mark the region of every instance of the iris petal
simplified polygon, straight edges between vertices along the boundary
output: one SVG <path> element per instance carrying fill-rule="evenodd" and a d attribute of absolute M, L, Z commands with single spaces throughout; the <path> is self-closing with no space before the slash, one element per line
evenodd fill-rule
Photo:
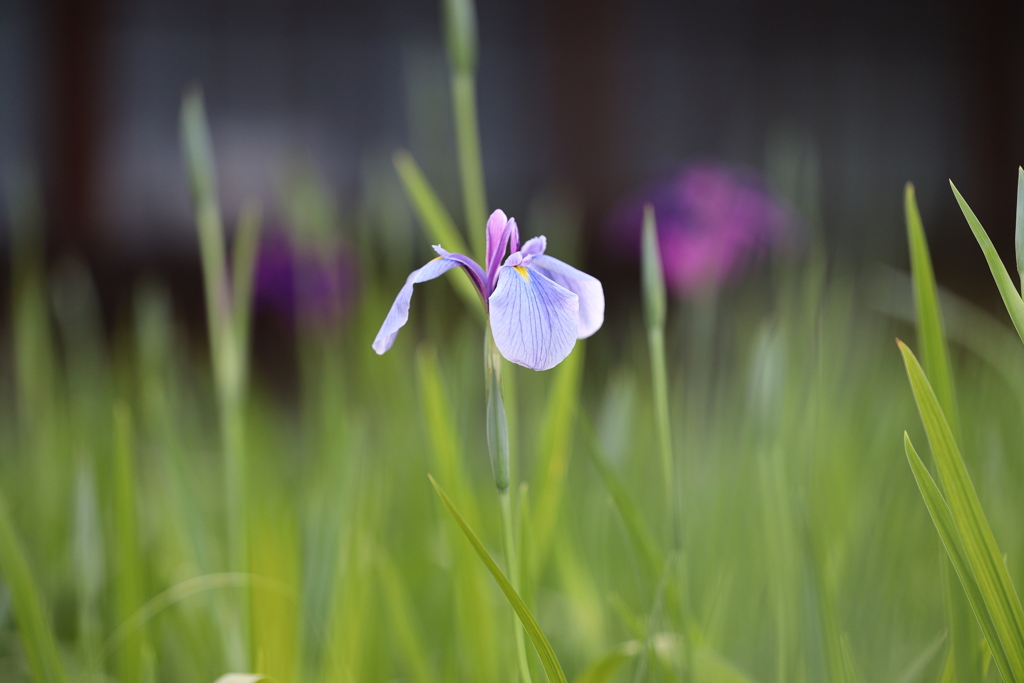
<path fill-rule="evenodd" d="M 375 352 L 379 355 L 383 354 L 390 349 L 400 329 L 407 323 L 410 304 L 414 285 L 434 279 L 455 267 L 462 265 L 458 260 L 439 256 L 411 273 L 397 296 L 372 345 Z"/>
<path fill-rule="evenodd" d="M 526 241 L 521 248 L 521 253 L 524 255 L 530 255 L 534 256 L 543 254 L 546 249 L 546 237 L 542 235 L 540 236 L 534 237 Z"/>
<path fill-rule="evenodd" d="M 540 272 L 529 267 L 504 266 L 499 269 L 498 283 L 489 301 L 490 323 L 495 344 L 504 357 L 510 361 L 535 370 L 546 370 L 560 363 L 573 349 L 577 336 L 579 303 L 577 295 L 552 281 Z"/>
<path fill-rule="evenodd" d="M 601 281 L 555 258 L 541 254 L 533 256 L 530 262 L 530 268 L 537 270 L 555 283 L 577 295 L 579 299 L 579 322 L 577 336 L 581 340 L 592 335 L 603 325 L 605 302 Z"/>
<path fill-rule="evenodd" d="M 493 211 L 487 222 L 486 229 L 486 258 L 484 266 L 488 276 L 489 287 L 493 288 L 497 268 L 505 254 L 509 239 L 509 221 L 506 215 L 501 209 Z"/>

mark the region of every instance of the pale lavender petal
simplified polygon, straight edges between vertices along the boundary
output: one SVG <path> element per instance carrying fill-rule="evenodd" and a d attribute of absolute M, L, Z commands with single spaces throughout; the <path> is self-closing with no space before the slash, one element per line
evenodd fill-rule
<path fill-rule="evenodd" d="M 502 266 L 499 271 L 498 282 L 489 304 L 491 329 L 496 346 L 507 360 L 535 370 L 546 370 L 560 363 L 573 349 L 577 336 L 579 303 L 577 295 L 557 284 L 532 268 L 520 266 Z"/>
<path fill-rule="evenodd" d="M 579 299 L 579 320 L 577 336 L 581 340 L 592 335 L 603 325 L 605 302 L 601 281 L 555 258 L 541 254 L 531 257 L 530 268 L 538 271 L 562 287 L 576 294 Z"/>
<path fill-rule="evenodd" d="M 537 236 L 526 241 L 521 248 L 522 255 L 532 255 L 534 256 L 543 254 L 546 249 L 546 236 Z"/>
<path fill-rule="evenodd" d="M 384 353 L 390 349 L 401 327 L 406 324 L 414 285 L 436 278 L 450 270 L 461 265 L 458 261 L 439 256 L 417 270 L 411 273 L 396 298 L 372 345 L 375 352 L 380 355 Z"/>

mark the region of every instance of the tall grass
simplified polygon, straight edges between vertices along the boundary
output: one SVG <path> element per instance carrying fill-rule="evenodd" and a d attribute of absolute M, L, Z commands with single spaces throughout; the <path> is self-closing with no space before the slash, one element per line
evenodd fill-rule
<path fill-rule="evenodd" d="M 475 34 L 469 2 L 446 3 L 465 222 L 456 222 L 409 153 L 396 153 L 394 178 L 368 173 L 355 206 L 320 226 L 359 250 L 359 293 L 343 322 L 296 321 L 295 393 L 285 398 L 271 377 L 249 370 L 252 268 L 260 221 L 256 209 L 225 217 L 217 201 L 211 139 L 197 94 L 188 95 L 182 117 L 206 291 L 207 343 L 195 343 L 164 288 L 140 281 L 130 310 L 106 311 L 115 329 L 107 336 L 88 272 L 82 265 L 43 262 L 43 201 L 29 182 L 13 187 L 12 298 L 0 370 L 0 680 L 167 681 L 257 681 L 484 681 L 535 678 L 583 681 L 911 681 L 1020 679 L 1024 670 L 1020 605 L 1015 594 L 1024 542 L 1019 533 L 1024 360 L 1010 326 L 937 287 L 912 190 L 905 197 L 913 279 L 860 271 L 813 248 L 799 259 L 779 260 L 718 295 L 714 314 L 697 306 L 668 306 L 654 268 L 653 219 L 647 231 L 647 315 L 636 287 L 624 289 L 635 301 L 610 311 L 606 328 L 552 372 L 536 373 L 496 360 L 507 438 L 490 440 L 506 461 L 505 493 L 494 500 L 482 362 L 479 304 L 457 273 L 450 288 L 424 288 L 410 327 L 387 356 L 376 358 L 369 346 L 412 251 L 424 256 L 427 244 L 402 229 L 415 216 L 427 237 L 457 251 L 479 250 L 486 204 L 472 83 Z M 1024 303 L 976 217 L 956 194 L 993 271 L 1012 325 L 1024 330 Z M 528 230 L 566 239 L 571 230 L 553 219 Z M 910 391 L 891 343 L 895 334 L 911 342 L 902 348 Z M 381 234 L 413 240 L 412 249 L 390 249 Z M 937 478 L 913 444 L 930 443 Z M 311 201 L 309 187 L 291 189 L 295 201 Z"/>

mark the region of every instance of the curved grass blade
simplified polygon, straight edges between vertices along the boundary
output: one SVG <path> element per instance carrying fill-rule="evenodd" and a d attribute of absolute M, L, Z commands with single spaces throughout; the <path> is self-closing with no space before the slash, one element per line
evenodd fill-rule
<path fill-rule="evenodd" d="M 64 683 L 67 679 L 56 646 L 52 630 L 22 544 L 13 527 L 4 497 L 0 493 L 0 574 L 7 584 L 12 600 L 14 613 L 34 678 L 39 683 Z"/>
<path fill-rule="evenodd" d="M 614 676 L 623 665 L 638 655 L 643 649 L 644 645 L 635 639 L 621 643 L 589 666 L 575 679 L 575 683 L 605 683 L 612 680 Z"/>
<path fill-rule="evenodd" d="M 936 463 L 940 479 L 948 501 L 950 512 L 970 567 L 973 572 L 999 637 L 998 642 L 1005 651 L 1015 681 L 1024 681 L 1024 612 L 993 534 L 987 521 L 952 433 L 930 384 L 915 356 L 905 344 L 898 342 L 908 376 Z M 989 643 L 995 651 L 998 647 L 995 643 Z"/>
<path fill-rule="evenodd" d="M 107 639 L 102 649 L 102 658 L 108 657 L 134 633 L 165 610 L 191 597 L 205 592 L 227 588 L 246 588 L 250 587 L 273 591 L 285 596 L 296 598 L 293 588 L 272 579 L 252 574 L 236 572 L 224 572 L 203 575 L 184 580 L 170 587 L 152 598 L 143 605 L 129 618 L 120 624 Z"/>
<path fill-rule="evenodd" d="M 904 195 L 904 205 L 911 265 L 914 300 L 917 319 L 917 330 L 923 364 L 927 374 L 931 380 L 943 411 L 948 418 L 955 437 L 960 438 L 959 416 L 949 355 L 934 273 L 922 222 L 916 201 L 913 183 L 907 183 Z"/>
<path fill-rule="evenodd" d="M 377 546 L 375 554 L 377 577 L 389 613 L 392 630 L 403 652 L 412 680 L 422 683 L 431 683 L 434 679 L 427 655 L 424 651 L 418 626 L 415 621 L 413 605 L 399 572 L 390 556 L 382 546 Z"/>
<path fill-rule="evenodd" d="M 961 441 L 961 431 L 954 379 L 949 356 L 949 348 L 931 258 L 912 183 L 907 183 L 904 195 L 904 204 L 911 265 L 913 295 L 918 339 L 924 368 L 934 387 L 941 407 L 948 419 L 955 438 Z M 963 595 L 951 579 L 948 564 L 943 563 L 941 567 L 942 581 L 949 626 L 950 654 L 957 680 L 976 680 L 980 675 L 979 640 L 969 606 L 965 604 Z"/>
<path fill-rule="evenodd" d="M 643 559 L 652 581 L 656 581 L 664 566 L 665 560 L 645 519 L 618 475 L 606 462 L 592 424 L 585 414 L 581 414 L 580 421 L 587 453 L 596 467 L 615 506 L 624 523 L 635 550 Z"/>
<path fill-rule="evenodd" d="M 463 513 L 469 525 L 478 527 L 481 516 L 464 464 L 463 450 L 451 402 L 445 390 L 435 348 L 424 345 L 417 350 L 417 373 L 420 401 L 424 414 L 429 446 L 430 466 L 446 481 L 453 492 L 462 502 Z M 474 610 L 490 603 L 490 595 L 485 576 L 472 563 L 470 549 L 454 540 L 455 574 L 453 578 L 456 605 L 455 632 L 459 641 L 465 645 L 464 676 L 475 675 L 486 681 L 498 677 L 497 639 L 491 619 L 477 619 Z"/>
<path fill-rule="evenodd" d="M 1006 308 L 1020 337 L 1024 342 L 1024 302 L 1013 283 L 1005 266 L 986 232 L 975 215 L 951 181 L 951 187 L 963 213 L 983 252 Z"/>
<path fill-rule="evenodd" d="M 565 675 L 553 650 L 530 611 L 497 565 L 481 542 L 459 513 L 454 504 L 432 476 L 428 475 L 429 480 L 449 512 L 460 527 L 478 555 L 494 578 L 519 618 L 534 645 L 549 680 L 553 683 L 568 683 Z"/>
<path fill-rule="evenodd" d="M 950 510 L 931 475 L 920 458 L 908 435 L 905 431 L 904 436 L 905 451 L 912 471 L 932 520 L 977 618 L 982 631 L 989 643 L 996 644 L 992 651 L 998 668 L 1004 680 L 1010 681 L 1014 679 L 1008 660 L 1003 649 L 999 645 L 1000 641 L 985 601 L 966 555 Z"/>
<path fill-rule="evenodd" d="M 464 239 L 450 215 L 411 154 L 404 150 L 398 150 L 393 156 L 393 163 L 398 174 L 405 194 L 419 222 L 430 240 L 440 244 L 449 251 L 472 256 Z M 456 291 L 474 313 L 480 315 L 484 312 L 479 304 L 479 296 L 469 279 L 458 273 L 452 273 L 450 279 Z M 479 228 L 483 235 L 483 224 Z"/>
<path fill-rule="evenodd" d="M 938 635 L 914 660 L 909 663 L 907 667 L 896 680 L 896 683 L 914 683 L 919 680 L 922 675 L 929 665 L 940 651 L 943 644 L 947 638 L 947 634 L 944 632 Z"/>
<path fill-rule="evenodd" d="M 548 557 L 557 527 L 573 443 L 573 427 L 579 404 L 579 393 L 585 354 L 585 344 L 577 343 L 576 349 L 553 372 L 554 376 L 537 439 L 538 466 L 539 470 L 535 485 L 536 501 L 534 508 L 535 550 L 536 570 L 540 571 Z"/>

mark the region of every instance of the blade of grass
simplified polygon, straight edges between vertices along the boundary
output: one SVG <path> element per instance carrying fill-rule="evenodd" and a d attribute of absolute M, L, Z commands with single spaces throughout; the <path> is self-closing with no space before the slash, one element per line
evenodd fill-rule
<path fill-rule="evenodd" d="M 983 595 L 968 560 L 950 510 L 931 475 L 922 461 L 911 441 L 909 436 L 905 431 L 904 438 L 905 451 L 912 471 L 932 520 L 977 619 L 983 634 L 988 641 L 996 646 L 991 649 L 999 670 L 1004 680 L 1009 681 L 1015 680 L 1007 657 L 1000 644 L 1000 640 Z"/>
<path fill-rule="evenodd" d="M 408 200 L 418 220 L 430 241 L 440 244 L 446 249 L 452 252 L 470 255 L 469 250 L 455 223 L 411 154 L 404 150 L 398 150 L 393 157 L 393 162 Z M 483 320 L 483 311 L 479 302 L 479 295 L 468 278 L 463 273 L 451 272 L 449 279 L 458 294 L 478 318 Z M 482 223 L 479 229 L 481 235 L 486 234 Z"/>
<path fill-rule="evenodd" d="M 983 252 L 1006 308 L 1017 332 L 1024 342 L 1024 302 L 1013 283 L 1005 266 L 986 232 L 975 215 L 952 182 L 949 183 L 951 187 L 963 213 Z"/>
<path fill-rule="evenodd" d="M 931 662 L 935 659 L 947 637 L 947 633 L 940 633 L 914 660 L 909 663 L 907 667 L 896 680 L 896 683 L 914 683 L 918 681 Z"/>
<path fill-rule="evenodd" d="M 115 543 L 113 563 L 116 619 L 120 622 L 129 618 L 142 605 L 143 575 L 137 525 L 137 500 L 131 418 L 128 406 L 120 401 L 114 409 L 113 505 L 114 539 Z M 118 649 L 117 666 L 119 680 L 127 682 L 139 681 L 141 676 L 141 657 L 145 636 L 144 630 L 138 630 Z"/>
<path fill-rule="evenodd" d="M 476 15 L 473 0 L 446 0 L 443 4 L 445 23 L 445 34 L 449 58 L 452 102 L 466 225 L 470 232 L 470 239 L 477 258 L 485 259 L 486 193 L 477 114 L 475 80 L 477 41 Z"/>
<path fill-rule="evenodd" d="M 67 679 L 58 653 L 52 628 L 32 572 L 27 560 L 24 548 L 13 527 L 4 496 L 0 492 L 0 571 L 8 587 L 20 635 L 30 664 L 34 679 L 38 683 L 64 683 Z"/>
<path fill-rule="evenodd" d="M 296 599 L 293 588 L 274 580 L 256 575 L 233 572 L 225 572 L 197 576 L 180 582 L 159 593 L 144 604 L 132 615 L 118 626 L 107 639 L 102 649 L 102 657 L 108 657 L 139 629 L 167 609 L 189 598 L 209 591 L 230 588 L 236 589 L 253 587 L 275 592 Z"/>
<path fill-rule="evenodd" d="M 673 549 L 679 547 L 681 528 L 680 513 L 676 491 L 676 469 L 673 452 L 668 396 L 668 372 L 665 354 L 666 289 L 664 278 L 654 210 L 651 205 L 646 205 L 644 211 L 642 242 L 641 280 L 651 368 L 652 389 L 665 490 L 665 499 L 671 522 L 670 537 Z"/>
<path fill-rule="evenodd" d="M 940 308 L 937 288 L 927 242 L 916 200 L 913 184 L 907 182 L 904 195 L 904 204 L 911 264 L 912 283 L 918 340 L 921 347 L 923 365 L 927 375 L 932 381 L 941 407 L 948 418 L 955 438 L 961 440 L 959 412 L 943 316 Z M 948 565 L 944 562 L 941 568 L 950 633 L 951 654 L 958 680 L 976 680 L 980 676 L 979 639 L 963 594 L 950 579 Z"/>
<path fill-rule="evenodd" d="M 415 622 L 415 612 L 407 590 L 393 561 L 383 547 L 378 546 L 375 553 L 377 570 L 376 574 L 388 611 L 393 631 L 404 655 L 412 680 L 422 683 L 430 683 L 434 678 L 428 658 L 423 648 L 423 639 Z"/>
<path fill-rule="evenodd" d="M 475 496 L 465 471 L 462 446 L 449 398 L 445 391 L 435 349 L 423 345 L 417 352 L 417 375 L 420 393 L 420 404 L 425 414 L 431 467 L 443 475 L 455 494 L 463 501 L 463 508 L 468 524 L 478 526 L 481 518 Z M 468 676 L 477 675 L 486 680 L 498 678 L 497 661 L 497 640 L 491 619 L 475 619 L 475 611 L 489 604 L 490 600 L 485 583 L 486 579 L 471 563 L 471 550 L 460 543 L 452 543 L 456 565 L 454 587 L 456 603 L 456 615 L 455 630 L 460 642 L 470 644 L 463 653 Z"/>
<path fill-rule="evenodd" d="M 232 281 L 232 295 L 233 299 L 235 335 L 237 340 L 248 340 L 250 331 L 251 305 L 255 264 L 258 253 L 261 224 L 261 209 L 258 202 L 250 201 L 243 208 L 239 217 L 233 252 Z M 248 346 L 244 344 L 240 351 L 243 356 L 242 366 L 247 364 L 244 358 L 248 351 Z"/>
<path fill-rule="evenodd" d="M 224 235 L 217 194 L 215 167 L 210 133 L 201 92 L 195 88 L 187 92 L 183 99 L 180 117 L 183 150 L 195 207 L 206 302 L 209 345 L 218 402 L 220 435 L 224 472 L 224 491 L 227 513 L 228 568 L 233 571 L 247 572 L 249 558 L 247 493 L 248 493 L 244 419 L 248 339 L 240 336 L 226 272 Z M 244 670 L 250 667 L 251 631 L 248 596 L 240 593 L 232 615 L 234 622 L 229 624 L 223 634 L 231 668 Z M 237 255 L 240 268 L 239 279 L 251 278 L 251 267 L 246 262 L 244 239 Z M 248 297 L 248 287 L 243 287 L 243 296 Z"/>
<path fill-rule="evenodd" d="M 430 482 L 453 518 L 459 526 L 484 564 L 492 575 L 521 621 L 537 652 L 549 680 L 553 683 L 567 683 L 566 677 L 550 644 L 530 611 L 490 555 L 480 540 L 468 525 L 451 500 L 432 476 L 428 475 Z"/>
<path fill-rule="evenodd" d="M 905 344 L 898 342 L 908 376 L 948 502 L 950 511 L 969 563 L 991 616 L 1015 680 L 1024 682 L 1024 613 L 1001 553 L 986 518 L 954 438 L 933 390 L 915 356 Z"/>
<path fill-rule="evenodd" d="M 573 443 L 573 427 L 578 406 L 580 385 L 585 355 L 585 344 L 577 343 L 576 349 L 553 372 L 554 376 L 535 446 L 538 457 L 538 470 L 535 482 L 536 497 L 534 523 L 535 539 L 535 571 L 539 571 L 547 558 L 557 525 Z"/>
<path fill-rule="evenodd" d="M 927 375 L 931 379 L 941 407 L 949 420 L 955 437 L 960 439 L 959 413 L 941 310 L 939 306 L 937 289 L 926 237 L 917 204 L 913 184 L 907 183 L 904 194 L 904 205 L 911 265 L 914 299 L 917 316 L 917 330 L 923 364 Z"/>
<path fill-rule="evenodd" d="M 642 650 L 644 646 L 640 641 L 630 640 L 620 644 L 591 664 L 575 679 L 575 683 L 605 683 L 612 680 L 615 675 L 622 666 L 637 656 Z"/>
<path fill-rule="evenodd" d="M 615 471 L 606 463 L 594 429 L 587 416 L 583 414 L 580 419 L 586 451 L 597 469 L 616 508 L 625 524 L 630 539 L 638 556 L 643 559 L 652 582 L 657 581 L 663 569 L 665 560 L 655 540 L 654 536 L 628 491 Z"/>

